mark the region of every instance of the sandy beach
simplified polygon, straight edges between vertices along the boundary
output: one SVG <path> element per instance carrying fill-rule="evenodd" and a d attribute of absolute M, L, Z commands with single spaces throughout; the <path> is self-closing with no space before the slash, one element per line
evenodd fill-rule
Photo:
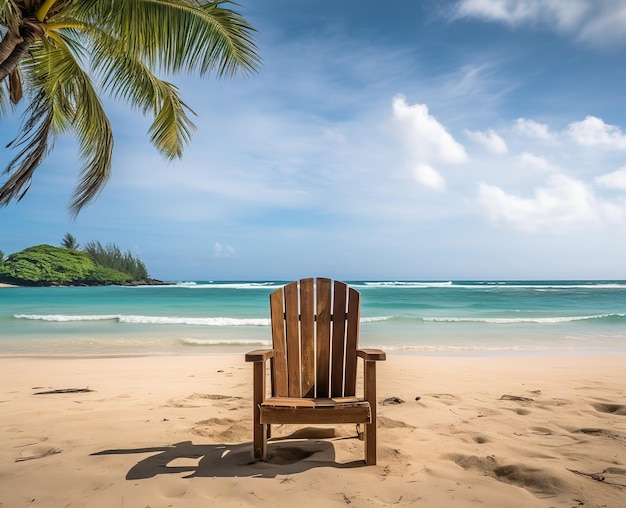
<path fill-rule="evenodd" d="M 379 368 L 379 465 L 362 466 L 363 447 L 351 425 L 308 428 L 274 426 L 267 464 L 251 462 L 251 366 L 239 355 L 203 356 L 68 359 L 0 358 L 1 385 L 0 394 L 0 507 L 104 507 L 287 506 L 373 506 L 620 507 L 626 498 L 626 390 L 624 380 L 625 356 L 451 357 L 391 355 Z M 71 388 L 91 391 L 37 394 Z M 383 403 L 391 397 L 403 400 L 400 404 Z"/>

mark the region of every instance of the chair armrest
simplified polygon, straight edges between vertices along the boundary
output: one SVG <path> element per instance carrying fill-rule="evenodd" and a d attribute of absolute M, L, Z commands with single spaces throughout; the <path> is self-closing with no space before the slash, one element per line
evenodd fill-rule
<path fill-rule="evenodd" d="M 272 349 L 266 350 L 256 350 L 245 353 L 245 362 L 263 362 L 269 359 L 274 357 L 276 351 Z"/>
<path fill-rule="evenodd" d="M 358 349 L 356 352 L 357 356 L 362 358 L 367 361 L 382 361 L 386 360 L 386 354 L 384 351 L 377 349 L 371 349 Z"/>

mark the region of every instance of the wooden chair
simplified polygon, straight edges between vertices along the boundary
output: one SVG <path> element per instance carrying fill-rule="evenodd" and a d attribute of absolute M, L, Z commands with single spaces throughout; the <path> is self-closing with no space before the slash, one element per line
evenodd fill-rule
<path fill-rule="evenodd" d="M 271 424 L 317 424 L 350 423 L 365 424 L 365 462 L 369 465 L 376 464 L 376 361 L 386 359 L 385 352 L 374 349 L 357 349 L 360 317 L 360 294 L 345 283 L 324 278 L 308 278 L 290 283 L 270 294 L 271 324 L 273 349 L 252 351 L 246 354 L 245 360 L 253 363 L 254 457 L 262 460 L 266 459 L 267 445 Z M 357 357 L 362 357 L 364 365 L 364 397 L 356 397 Z M 266 396 L 266 361 L 270 359 L 271 375 L 271 397 Z"/>

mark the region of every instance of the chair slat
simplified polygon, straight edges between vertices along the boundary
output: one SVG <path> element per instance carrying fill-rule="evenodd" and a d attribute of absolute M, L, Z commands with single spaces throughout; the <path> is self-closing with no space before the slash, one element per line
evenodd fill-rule
<path fill-rule="evenodd" d="M 355 290 L 351 288 L 348 291 L 348 308 L 347 317 L 345 370 L 344 395 L 349 396 L 355 395 L 356 389 L 357 361 L 356 351 L 358 344 L 359 327 L 360 317 L 360 294 Z"/>
<path fill-rule="evenodd" d="M 272 365 L 272 396 L 288 396 L 287 371 L 285 324 L 284 316 L 285 312 L 284 307 L 284 293 L 282 288 L 270 294 L 271 321 L 273 346 L 275 353 Z"/>
<path fill-rule="evenodd" d="M 335 280 L 334 288 L 332 326 L 332 348 L 331 371 L 331 397 L 343 396 L 344 362 L 345 335 L 347 285 L 341 282 Z"/>
<path fill-rule="evenodd" d="M 301 347 L 301 389 L 302 397 L 315 397 L 315 313 L 314 282 L 312 278 L 300 280 L 300 314 L 301 318 L 300 325 Z"/>
<path fill-rule="evenodd" d="M 316 353 L 317 357 L 316 366 L 316 397 L 330 397 L 329 383 L 330 365 L 331 301 L 331 283 L 330 279 L 322 278 L 318 278 L 316 284 L 316 313 L 317 317 L 316 332 Z"/>
<path fill-rule="evenodd" d="M 284 287 L 285 299 L 285 320 L 286 326 L 287 360 L 288 390 L 289 396 L 296 397 L 301 397 L 301 388 L 300 375 L 301 373 L 300 364 L 299 301 L 299 294 L 297 281 L 289 284 Z"/>

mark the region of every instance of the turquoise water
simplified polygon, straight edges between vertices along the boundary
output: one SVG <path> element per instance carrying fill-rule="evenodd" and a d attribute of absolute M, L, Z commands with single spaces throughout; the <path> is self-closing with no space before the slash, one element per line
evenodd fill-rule
<path fill-rule="evenodd" d="M 626 353 L 626 281 L 514 281 L 382 282 L 352 281 L 351 285 L 362 293 L 361 347 L 382 347 L 388 351 L 421 352 L 444 354 L 510 354 L 541 351 Z M 237 352 L 270 345 L 269 294 L 282 285 L 281 281 L 261 282 L 203 282 L 181 283 L 166 286 L 118 287 L 0 288 L 0 355 L 63 355 L 194 354 Z"/>

